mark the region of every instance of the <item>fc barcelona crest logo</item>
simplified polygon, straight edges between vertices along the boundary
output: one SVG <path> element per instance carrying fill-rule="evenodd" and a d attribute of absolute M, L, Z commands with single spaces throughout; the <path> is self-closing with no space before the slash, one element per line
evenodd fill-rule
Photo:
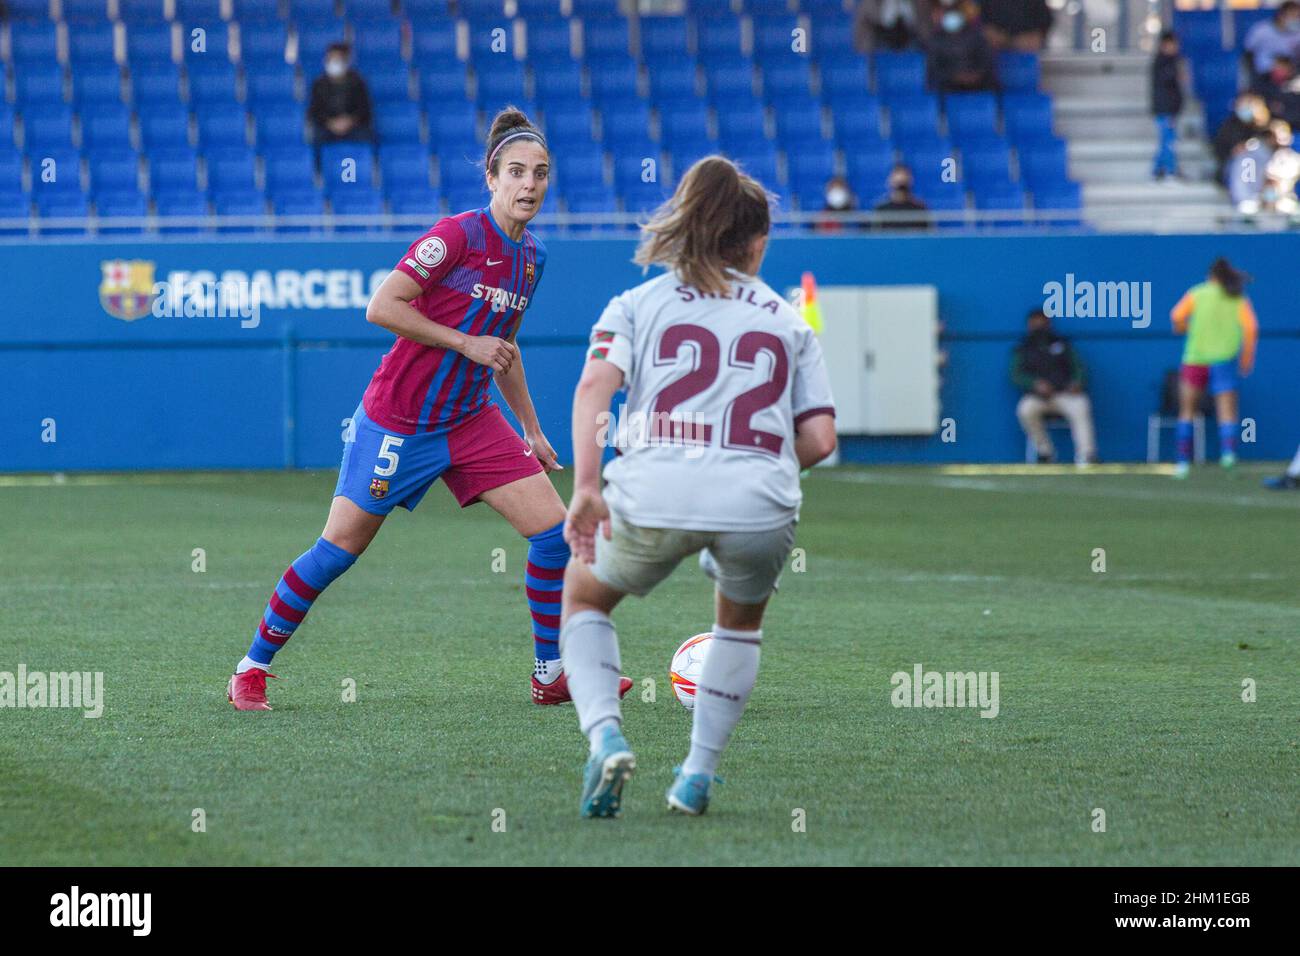
<path fill-rule="evenodd" d="M 375 478 L 371 482 L 369 490 L 371 496 L 376 499 L 382 499 L 387 496 L 389 489 L 389 483 L 387 479 Z"/>
<path fill-rule="evenodd" d="M 534 282 L 535 272 L 535 268 L 533 263 L 529 262 L 525 264 L 525 273 L 526 283 L 530 285 Z"/>
<path fill-rule="evenodd" d="M 99 296 L 102 307 L 113 317 L 126 321 L 133 321 L 151 313 L 154 297 L 155 262 L 143 260 L 108 260 L 102 262 L 102 279 L 99 289 Z"/>

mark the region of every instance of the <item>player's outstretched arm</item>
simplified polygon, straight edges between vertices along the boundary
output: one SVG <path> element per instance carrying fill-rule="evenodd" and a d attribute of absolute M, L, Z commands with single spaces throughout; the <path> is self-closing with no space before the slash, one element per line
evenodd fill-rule
<path fill-rule="evenodd" d="M 458 352 L 476 363 L 491 367 L 498 372 L 508 371 L 516 355 L 516 347 L 506 340 L 491 336 L 469 336 L 453 328 L 431 321 L 410 304 L 423 291 L 419 283 L 401 271 L 393 270 L 373 295 L 366 312 L 367 321 L 405 338 L 430 347 L 443 348 Z"/>
<path fill-rule="evenodd" d="M 574 446 L 574 492 L 566 517 L 564 535 L 574 554 L 582 561 L 590 563 L 595 559 L 595 536 L 598 530 L 609 538 L 608 508 L 603 499 L 600 486 L 600 463 L 603 450 L 600 435 L 609 433 L 608 419 L 611 400 L 623 384 L 623 370 L 603 359 L 591 358 L 586 363 L 574 397 L 572 427 Z"/>
<path fill-rule="evenodd" d="M 837 442 L 834 416 L 829 414 L 821 414 L 810 416 L 797 424 L 795 431 L 795 449 L 799 464 L 801 469 L 809 468 L 828 457 L 834 452 Z"/>
<path fill-rule="evenodd" d="M 495 380 L 503 398 L 523 428 L 525 438 L 546 472 L 564 469 L 558 462 L 558 456 L 542 431 L 527 384 L 522 353 L 516 342 L 517 328 L 507 341 L 516 347 L 516 356 L 508 372 L 495 372 Z"/>

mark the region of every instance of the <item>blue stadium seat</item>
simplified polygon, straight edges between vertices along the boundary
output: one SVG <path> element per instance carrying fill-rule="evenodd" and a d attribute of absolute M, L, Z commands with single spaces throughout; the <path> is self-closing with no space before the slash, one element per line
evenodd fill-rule
<path fill-rule="evenodd" d="M 215 215 L 226 217 L 266 216 L 267 206 L 266 197 L 256 190 L 217 193 L 211 198 Z M 225 234 L 254 234 L 264 232 L 266 227 L 251 223 L 227 223 L 217 227 L 217 232 Z"/>
<path fill-rule="evenodd" d="M 674 60 L 690 49 L 688 28 L 686 20 L 679 16 L 645 16 L 640 21 L 640 46 L 642 57 L 648 64 Z"/>
<path fill-rule="evenodd" d="M 86 197 L 78 192 L 44 197 L 38 196 L 36 202 L 40 219 L 77 220 L 63 225 L 48 225 L 38 222 L 39 231 L 44 235 L 72 235 L 85 233 L 89 211 Z"/>
<path fill-rule="evenodd" d="M 97 196 L 102 192 L 129 190 L 139 190 L 139 156 L 132 150 L 118 150 L 97 157 L 93 157 L 88 161 L 92 194 Z"/>
<path fill-rule="evenodd" d="M 850 57 L 823 63 L 820 69 L 823 97 L 829 101 L 850 101 L 854 97 L 869 97 L 870 78 L 866 59 L 861 57 Z"/>
<path fill-rule="evenodd" d="M 12 107 L 6 103 L 0 102 L 0 154 L 11 148 L 15 142 L 16 117 Z"/>
<path fill-rule="evenodd" d="M 420 69 L 418 80 L 419 98 L 428 107 L 433 106 L 433 111 L 460 100 L 468 100 L 468 83 L 465 68 L 453 59 L 449 64 L 443 62 L 427 65 Z"/>
<path fill-rule="evenodd" d="M 1192 61 L 1193 86 L 1197 95 L 1203 99 L 1215 98 L 1235 94 L 1239 86 L 1240 72 L 1240 64 L 1236 55 L 1232 53 L 1204 55 Z"/>
<path fill-rule="evenodd" d="M 203 71 L 209 68 L 209 64 L 224 64 L 231 61 L 233 49 L 233 35 L 229 26 L 219 20 L 209 21 L 189 21 L 183 24 L 181 30 L 181 49 L 182 59 L 191 71 Z M 243 31 L 241 43 L 256 42 L 261 30 L 254 30 L 251 25 Z M 269 30 L 275 30 L 275 24 L 265 24 Z"/>
<path fill-rule="evenodd" d="M 111 24 L 87 23 L 69 31 L 68 35 L 69 47 L 69 61 L 74 70 L 84 66 L 113 64 L 115 60 L 114 32 Z"/>
<path fill-rule="evenodd" d="M 19 152 L 11 147 L 0 147 L 0 192 L 10 192 L 22 189 L 23 169 L 23 159 Z"/>
<path fill-rule="evenodd" d="M 316 173 L 313 153 L 310 148 L 300 144 L 291 146 L 279 146 L 265 152 L 263 158 L 264 177 L 267 191 L 273 197 L 287 193 L 316 188 Z"/>
<path fill-rule="evenodd" d="M 200 223 L 172 224 L 167 220 L 192 220 L 206 218 L 209 214 L 207 199 L 196 190 L 179 190 L 154 194 L 156 212 L 159 218 L 159 232 L 166 234 L 195 234 L 208 232 L 208 228 Z"/>
<path fill-rule="evenodd" d="M 184 24 L 192 21 L 209 22 L 216 22 L 221 20 L 221 14 L 222 0 L 175 0 L 175 18 Z M 238 6 L 235 11 L 238 15 Z"/>
<path fill-rule="evenodd" d="M 734 14 L 733 6 L 737 4 L 740 0 L 687 0 L 686 10 L 696 18 L 697 22 L 703 22 L 708 18 L 716 18 L 726 16 L 730 16 Z"/>
<path fill-rule="evenodd" d="M 854 45 L 852 20 L 847 17 L 827 17 L 811 17 L 811 52 L 818 61 L 824 64 L 828 61 L 844 58 L 858 58 Z"/>
<path fill-rule="evenodd" d="M 1038 55 L 1034 53 L 1022 52 L 1002 52 L 999 58 L 998 75 L 1003 91 L 1011 93 L 1026 93 L 1038 91 L 1040 84 L 1040 67 Z"/>
<path fill-rule="evenodd" d="M 945 98 L 944 103 L 950 137 L 958 144 L 972 140 L 986 139 L 997 135 L 997 99 L 992 93 L 968 93 L 950 95 Z"/>
<path fill-rule="evenodd" d="M 886 191 L 888 176 L 894 165 L 895 161 L 891 150 L 865 150 L 846 153 L 847 179 L 862 201 L 877 196 Z"/>
<path fill-rule="evenodd" d="M 356 63 L 363 75 L 367 75 L 393 69 L 404 62 L 401 26 L 397 21 L 361 23 L 354 28 L 353 39 Z"/>
<path fill-rule="evenodd" d="M 474 110 L 468 104 L 463 107 L 449 107 L 445 109 L 433 110 L 428 113 L 430 138 L 431 144 L 441 151 L 446 148 L 463 149 L 467 146 L 476 148 L 480 141 L 477 130 Z"/>
<path fill-rule="evenodd" d="M 379 150 L 379 165 L 384 192 L 391 197 L 394 193 L 414 191 L 431 188 L 429 153 L 423 146 L 412 144 L 391 144 L 381 146 Z"/>
<path fill-rule="evenodd" d="M 802 143 L 812 144 L 820 151 L 825 144 L 822 113 L 820 106 L 815 100 L 808 100 L 802 103 L 794 102 L 774 109 L 774 115 L 777 139 L 785 149 L 798 148 Z"/>
<path fill-rule="evenodd" d="M 585 57 L 592 66 L 593 79 L 596 72 L 610 62 L 620 62 L 628 60 L 630 44 L 630 35 L 627 21 L 623 18 L 611 20 L 589 20 L 584 22 L 583 31 Z"/>
<path fill-rule="evenodd" d="M 776 151 L 769 146 L 766 150 L 761 149 L 730 154 L 732 159 L 740 165 L 742 169 L 769 189 L 775 188 L 778 181 L 778 169 Z"/>
<path fill-rule="evenodd" d="M 149 170 L 150 190 L 156 196 L 164 194 L 187 193 L 197 190 L 197 160 L 195 152 L 189 148 L 170 147 L 157 149 L 149 155 Z"/>
<path fill-rule="evenodd" d="M 961 183 L 945 183 L 940 178 L 931 176 L 915 180 L 914 193 L 935 216 L 933 221 L 937 228 L 943 229 L 965 228 L 968 206 L 968 194 Z"/>
<path fill-rule="evenodd" d="M 874 146 L 883 142 L 880 106 L 874 97 L 865 96 L 857 99 L 852 105 L 845 103 L 833 103 L 831 113 L 835 138 L 840 147 L 846 151 L 867 146 Z"/>
<path fill-rule="evenodd" d="M 889 101 L 900 95 L 908 96 L 926 88 L 926 62 L 923 54 L 910 52 L 878 52 L 873 57 L 875 70 L 877 91 L 882 99 Z"/>
<path fill-rule="evenodd" d="M 516 15 L 523 19 L 533 21 L 554 20 L 561 17 L 560 0 L 516 0 Z"/>
<path fill-rule="evenodd" d="M 903 142 L 931 137 L 938 134 L 938 114 L 937 99 L 927 94 L 913 94 L 907 97 L 897 99 L 890 104 L 890 122 L 891 138 L 896 142 Z"/>
<path fill-rule="evenodd" d="M 915 141 L 896 145 L 902 162 L 912 170 L 916 178 L 930 177 L 937 178 L 942 176 L 950 169 L 955 168 L 960 172 L 960 165 L 954 167 L 956 156 L 951 143 L 937 137 L 933 140 Z"/>
<path fill-rule="evenodd" d="M 1028 94 L 1007 94 L 1003 101 L 1004 122 L 1008 137 L 1015 145 L 1041 139 L 1054 139 L 1052 99 L 1045 94 L 1026 93 Z"/>
<path fill-rule="evenodd" d="M 549 64 L 543 69 L 535 69 L 534 80 L 537 98 L 544 106 L 555 101 L 580 99 L 582 95 L 582 81 L 581 70 L 577 63 L 572 61 L 562 61 Z"/>
<path fill-rule="evenodd" d="M 224 110 L 196 114 L 199 146 L 204 150 L 236 148 L 245 146 L 247 142 L 247 126 L 245 113 L 242 109 L 228 112 Z"/>
<path fill-rule="evenodd" d="M 556 173 L 560 187 L 567 195 L 573 191 L 589 190 L 602 187 L 604 183 L 604 158 L 601 149 L 593 143 L 588 146 L 559 152 L 556 159 L 557 165 Z"/>
<path fill-rule="evenodd" d="M 250 108 L 256 110 L 270 106 L 289 106 L 298 102 L 295 73 L 288 65 L 279 64 L 274 66 L 262 65 L 255 71 L 250 69 L 246 73 L 246 81 L 247 101 Z"/>
<path fill-rule="evenodd" d="M 1033 205 L 1035 210 L 1044 211 L 1080 213 L 1082 206 L 1081 187 L 1076 183 L 1069 181 L 1050 185 L 1041 184 L 1033 188 Z M 1053 215 L 1046 225 L 1062 228 L 1078 227 L 1083 224 L 1080 216 L 1067 216 Z"/>
<path fill-rule="evenodd" d="M 39 111 L 23 113 L 24 147 L 29 156 L 37 154 L 48 154 L 52 151 L 67 150 L 72 148 L 72 113 L 68 106 L 61 104 L 41 104 Z"/>
<path fill-rule="evenodd" d="M 409 102 L 411 98 L 410 85 L 410 73 L 403 65 L 393 69 L 369 74 L 365 78 L 372 101 L 376 106 L 387 103 Z"/>
<path fill-rule="evenodd" d="M 1206 53 L 1223 52 L 1223 41 L 1221 29 L 1221 15 L 1218 10 L 1206 11 L 1185 11 L 1179 10 L 1174 13 L 1173 27 L 1180 39 L 1184 54 L 1194 58 Z M 1243 34 L 1238 37 L 1238 41 L 1244 38 Z"/>
<path fill-rule="evenodd" d="M 698 51 L 701 58 L 707 60 L 717 56 L 739 56 L 742 52 L 742 32 L 740 18 L 728 15 L 698 17 L 695 22 Z"/>
<path fill-rule="evenodd" d="M 1027 203 L 1023 188 L 1018 183 L 1004 183 L 972 191 L 975 209 L 987 212 L 1023 212 Z M 995 228 L 1019 227 L 1025 225 L 1023 216 L 1001 217 L 993 224 Z"/>
<path fill-rule="evenodd" d="M 322 185 L 327 196 L 334 196 L 341 192 L 355 191 L 372 188 L 374 179 L 374 155 L 368 143 L 332 143 L 322 147 L 320 151 L 320 168 Z"/>
<path fill-rule="evenodd" d="M 161 22 L 140 23 L 129 27 L 127 33 L 127 62 L 132 65 L 162 62 L 170 62 L 172 58 L 172 25 Z"/>
<path fill-rule="evenodd" d="M 475 64 L 478 83 L 478 102 L 486 110 L 492 110 L 508 103 L 516 103 L 525 98 L 525 78 L 523 65 L 515 61 L 490 57 Z"/>
<path fill-rule="evenodd" d="M 287 146 L 301 146 L 306 142 L 305 129 L 305 117 L 302 108 L 295 104 L 273 104 L 262 107 L 254 107 L 253 111 L 256 140 L 259 149 L 276 148 Z"/>
<path fill-rule="evenodd" d="M 339 22 L 339 16 L 335 9 L 334 0 L 289 0 L 288 7 L 288 19 L 298 24 L 335 24 Z"/>
<path fill-rule="evenodd" d="M 56 64 L 32 64 L 18 71 L 15 77 L 16 105 L 21 112 L 38 106 L 42 108 L 48 104 L 61 104 L 65 101 L 64 92 L 65 87 L 63 69 Z"/>
<path fill-rule="evenodd" d="M 324 199 L 320 192 L 305 190 L 273 197 L 272 202 L 273 210 L 276 216 L 324 216 Z M 291 225 L 276 222 L 275 231 L 281 234 L 313 234 L 321 232 L 319 226 L 297 224 Z"/>
<path fill-rule="evenodd" d="M 421 69 L 440 66 L 444 68 L 457 63 L 456 23 L 443 20 L 430 21 L 412 20 L 412 41 L 414 64 Z"/>
<path fill-rule="evenodd" d="M 1005 141 L 981 141 L 978 145 L 962 147 L 960 168 L 964 179 L 976 189 L 985 184 L 1001 184 L 1011 181 L 1010 170 L 1010 151 Z"/>
<path fill-rule="evenodd" d="M 585 21 L 598 20 L 606 20 L 620 16 L 619 0 L 571 0 L 572 15 L 581 18 Z"/>
<path fill-rule="evenodd" d="M 108 19 L 107 0 L 62 0 L 61 5 L 63 18 L 68 22 L 80 25 L 84 24 L 95 25 L 106 23 Z"/>
<path fill-rule="evenodd" d="M 208 149 L 205 154 L 208 188 L 211 193 L 256 189 L 256 174 L 254 154 L 247 148 L 227 148 Z"/>
<path fill-rule="evenodd" d="M 76 151 L 69 148 L 56 148 L 36 152 L 28 151 L 30 170 L 31 190 L 35 199 L 39 200 L 42 196 L 67 192 L 81 193 L 82 189 L 81 166 L 81 157 Z"/>
<path fill-rule="evenodd" d="M 16 21 L 25 22 L 48 19 L 51 14 L 51 5 L 50 0 L 8 0 L 6 7 L 9 17 Z"/>
<path fill-rule="evenodd" d="M 784 15 L 753 16 L 752 20 L 753 40 L 753 48 L 755 57 L 765 64 L 779 62 L 783 60 L 793 62 L 795 57 L 804 60 L 804 54 L 793 52 L 794 32 L 800 26 L 796 16 Z"/>
<path fill-rule="evenodd" d="M 346 17 L 356 22 L 362 22 L 379 18 L 391 17 L 393 13 L 393 0 L 344 0 L 344 12 Z M 409 13 L 410 3 L 402 3 L 404 10 Z M 441 14 L 446 16 L 446 6 L 444 1 Z"/>
<path fill-rule="evenodd" d="M 427 22 L 436 19 L 450 19 L 449 0 L 401 0 L 400 6 L 403 14 L 413 22 L 423 21 Z"/>
<path fill-rule="evenodd" d="M 174 64 L 168 63 L 136 67 L 131 73 L 131 99 L 137 106 L 151 104 L 179 105 L 181 101 L 180 96 L 180 72 Z"/>
<path fill-rule="evenodd" d="M 130 114 L 124 105 L 111 106 L 106 104 L 98 104 L 91 112 L 82 114 L 82 144 L 87 153 L 110 149 L 131 148 L 130 125 Z"/>
<path fill-rule="evenodd" d="M 207 61 L 200 72 L 191 67 L 188 78 L 189 97 L 196 110 L 208 105 L 223 109 L 230 109 L 237 101 L 237 90 L 234 66 L 228 62 Z"/>
<path fill-rule="evenodd" d="M 333 213 L 338 216 L 379 216 L 384 214 L 383 199 L 380 193 L 372 188 L 367 188 L 337 193 L 331 197 L 331 205 Z M 336 232 L 366 232 L 381 231 L 383 227 L 375 225 L 347 224 L 335 223 L 334 228 Z"/>
<path fill-rule="evenodd" d="M 391 212 L 395 215 L 408 215 L 425 216 L 430 223 L 440 216 L 441 199 L 437 191 L 427 186 L 422 188 L 408 189 L 388 194 L 388 199 Z"/>
<path fill-rule="evenodd" d="M 661 64 L 651 70 L 649 77 L 651 101 L 658 105 L 695 100 L 697 77 L 695 62 L 687 57 L 677 62 Z"/>
<path fill-rule="evenodd" d="M 694 106 L 680 106 L 661 111 L 661 138 L 667 149 L 674 150 L 681 144 L 711 141 L 707 113 L 703 107 L 698 104 Z"/>
<path fill-rule="evenodd" d="M 589 74 L 591 83 L 592 97 L 598 105 L 609 103 L 621 110 L 623 103 L 636 98 L 638 94 L 637 73 L 635 65 L 625 59 L 624 61 L 592 66 Z"/>
<path fill-rule="evenodd" d="M 762 70 L 764 95 L 768 102 L 776 105 L 784 101 L 797 100 L 803 101 L 809 99 L 811 87 L 811 70 L 808 61 L 782 61 L 768 62 Z"/>
<path fill-rule="evenodd" d="M 572 61 L 572 44 L 570 20 L 529 20 L 526 25 L 526 45 L 528 61 L 536 67 L 542 64 L 562 63 Z"/>
<path fill-rule="evenodd" d="M 560 110 L 546 110 L 544 127 L 548 140 L 558 151 L 581 147 L 592 143 L 594 139 L 593 117 L 590 108 L 585 105 L 579 107 Z"/>
<path fill-rule="evenodd" d="M 716 54 L 706 57 L 703 63 L 706 86 L 711 101 L 721 109 L 727 108 L 734 103 L 754 101 L 754 64 L 752 60 L 740 55 Z"/>
<path fill-rule="evenodd" d="M 801 144 L 799 152 L 787 152 L 787 171 L 791 192 L 797 197 L 812 195 L 820 197 L 824 191 L 826 182 L 834 175 L 834 156 L 829 144 L 820 147 L 815 144 Z"/>
<path fill-rule="evenodd" d="M 792 6 L 790 0 L 742 0 L 745 9 L 750 13 L 756 16 L 779 16 L 787 14 Z"/>
<path fill-rule="evenodd" d="M 651 211 L 663 203 L 667 198 L 670 192 L 664 182 L 643 182 L 638 179 L 626 181 L 619 186 L 618 194 L 625 211 L 643 213 Z"/>
<path fill-rule="evenodd" d="M 119 18 L 128 25 L 151 25 L 162 24 L 166 22 L 164 6 L 164 0 L 118 0 Z"/>
<path fill-rule="evenodd" d="M 11 24 L 11 58 L 16 67 L 21 69 L 29 64 L 54 64 L 57 57 L 57 33 L 55 25 L 51 23 L 19 23 Z"/>
<path fill-rule="evenodd" d="M 147 153 L 153 153 L 158 150 L 189 146 L 189 116 L 183 109 L 178 106 L 173 110 L 159 110 L 140 116 L 139 122 L 142 145 Z"/>
<path fill-rule="evenodd" d="M 764 116 L 760 109 L 718 111 L 719 140 L 728 151 L 738 151 L 755 148 L 757 144 L 769 142 L 766 135 Z"/>
<path fill-rule="evenodd" d="M 329 46 L 344 39 L 344 26 L 341 21 L 336 23 L 321 22 L 297 24 L 297 37 L 298 41 L 297 60 L 307 78 L 312 79 L 322 70 L 325 53 Z"/>
<path fill-rule="evenodd" d="M 241 59 L 246 66 L 265 64 L 286 64 L 286 50 L 288 42 L 288 33 L 287 26 L 280 22 L 257 23 L 254 28 L 241 31 L 240 44 Z M 314 64 L 306 67 L 308 75 L 315 66 Z"/>
<path fill-rule="evenodd" d="M 422 140 L 420 108 L 414 102 L 396 103 L 388 102 L 376 108 L 375 127 L 378 140 L 382 143 L 417 143 Z"/>
<path fill-rule="evenodd" d="M 1019 165 L 1022 177 L 1032 190 L 1040 186 L 1053 187 L 1069 181 L 1067 148 L 1063 142 L 1038 141 L 1018 148 Z"/>
<path fill-rule="evenodd" d="M 0 220 L 26 220 L 26 222 L 18 222 L 11 226 L 0 226 L 0 235 L 11 236 L 19 236 L 28 234 L 31 217 L 31 200 L 29 195 L 19 189 L 11 189 L 0 187 Z"/>
<path fill-rule="evenodd" d="M 121 71 L 114 65 L 85 67 L 73 73 L 73 99 L 80 111 L 84 111 L 87 106 L 95 107 L 108 104 L 119 104 L 123 103 Z"/>
<path fill-rule="evenodd" d="M 610 147 L 629 142 L 634 142 L 647 138 L 650 121 L 649 109 L 645 102 L 637 99 L 633 99 L 615 108 L 602 110 L 602 128 L 605 144 Z"/>

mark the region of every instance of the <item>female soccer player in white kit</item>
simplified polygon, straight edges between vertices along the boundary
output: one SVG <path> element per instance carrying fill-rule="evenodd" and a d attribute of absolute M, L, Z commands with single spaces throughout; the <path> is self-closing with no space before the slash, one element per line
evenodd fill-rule
<path fill-rule="evenodd" d="M 609 614 L 626 594 L 645 596 L 685 557 L 700 552 L 700 565 L 716 584 L 716 624 L 697 690 L 690 750 L 666 796 L 670 808 L 694 815 L 705 812 L 718 759 L 740 717 L 758 674 L 763 611 L 791 549 L 801 496 L 799 473 L 835 450 L 834 409 L 820 345 L 809 327 L 785 300 L 757 277 L 770 227 L 769 194 L 727 159 L 711 155 L 688 169 L 671 199 L 645 225 L 635 262 L 665 266 L 667 272 L 613 298 L 593 328 L 590 351 L 574 400 L 575 485 L 564 532 L 573 552 L 564 583 L 560 649 L 572 699 L 592 749 L 584 774 L 580 812 L 588 818 L 618 815 L 623 785 L 635 768 L 635 758 L 621 731 L 619 646 Z M 642 423 L 605 469 L 602 492 L 599 467 L 611 398 L 626 388 L 625 420 Z"/>

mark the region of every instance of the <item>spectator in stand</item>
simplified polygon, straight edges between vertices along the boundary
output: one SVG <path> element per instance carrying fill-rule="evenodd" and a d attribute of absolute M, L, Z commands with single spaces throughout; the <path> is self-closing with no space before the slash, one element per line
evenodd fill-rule
<path fill-rule="evenodd" d="M 1289 57 L 1276 57 L 1268 74 L 1257 78 L 1255 88 L 1264 99 L 1272 116 L 1281 118 L 1294 127 L 1300 120 L 1300 78 L 1297 78 L 1295 61 Z"/>
<path fill-rule="evenodd" d="M 913 194 L 913 174 L 907 166 L 900 163 L 892 169 L 887 181 L 888 195 L 873 208 L 875 212 L 889 214 L 887 218 L 875 225 L 877 229 L 929 229 L 931 225 L 931 218 L 928 213 L 926 204 Z M 914 215 L 902 215 L 910 212 Z"/>
<path fill-rule="evenodd" d="M 941 4 L 934 12 L 936 30 L 930 40 L 928 64 L 930 86 L 943 93 L 956 92 L 993 91 L 997 86 L 995 55 L 980 26 L 972 4 L 955 0 L 942 0 Z"/>
<path fill-rule="evenodd" d="M 1076 463 L 1082 466 L 1096 461 L 1094 430 L 1090 400 L 1085 391 L 1086 379 L 1084 366 L 1069 340 L 1054 331 L 1049 317 L 1040 309 L 1034 309 L 1027 317 L 1028 332 L 1013 351 L 1011 374 L 1013 382 L 1023 394 L 1017 405 L 1016 414 L 1026 435 L 1034 445 L 1039 463 L 1055 462 L 1055 450 L 1043 422 L 1046 415 L 1058 413 L 1068 421 L 1075 450 Z"/>
<path fill-rule="evenodd" d="M 933 1 L 929 0 L 860 0 L 855 14 L 854 25 L 854 41 L 860 52 L 869 53 L 877 49 L 900 51 L 915 47 L 926 47 L 931 30 Z"/>
<path fill-rule="evenodd" d="M 1177 118 L 1183 107 L 1183 61 L 1180 55 L 1178 37 L 1171 31 L 1165 31 L 1160 36 L 1157 54 L 1152 63 L 1152 86 L 1151 101 L 1159 137 L 1158 151 L 1154 160 L 1153 176 L 1162 181 L 1167 176 L 1180 176 L 1175 147 L 1177 140 Z"/>
<path fill-rule="evenodd" d="M 373 138 L 371 101 L 365 81 L 351 65 L 351 49 L 346 43 L 335 43 L 328 47 L 324 62 L 324 73 L 313 82 L 307 117 L 316 145 L 341 141 L 369 141 Z"/>
<path fill-rule="evenodd" d="M 1227 162 L 1226 184 L 1234 206 L 1242 215 L 1252 215 L 1264 208 L 1267 200 L 1266 187 L 1267 169 L 1276 147 L 1271 130 L 1266 129 L 1258 135 L 1251 137 L 1236 147 Z"/>
<path fill-rule="evenodd" d="M 1275 119 L 1270 125 L 1274 149 L 1266 168 L 1268 201 L 1273 211 L 1294 216 L 1300 208 L 1296 193 L 1296 185 L 1300 178 L 1300 154 L 1294 148 L 1293 130 L 1285 120 Z"/>
<path fill-rule="evenodd" d="M 1242 93 L 1237 97 L 1233 114 L 1223 121 L 1214 137 L 1213 146 L 1217 162 L 1216 178 L 1222 183 L 1226 182 L 1229 163 L 1233 156 L 1243 151 L 1248 141 L 1266 134 L 1270 120 L 1268 108 L 1261 97 L 1252 93 Z"/>
<path fill-rule="evenodd" d="M 823 212 L 835 214 L 857 210 L 857 199 L 846 180 L 840 176 L 835 176 L 826 182 Z M 832 215 L 814 222 L 813 227 L 814 231 L 822 233 L 838 233 L 850 228 L 837 216 Z"/>
<path fill-rule="evenodd" d="M 1267 74 L 1277 56 L 1294 57 L 1300 50 L 1300 3 L 1295 0 L 1286 0 L 1277 9 L 1272 19 L 1258 22 L 1247 33 L 1242 47 L 1250 54 L 1253 75 Z"/>
<path fill-rule="evenodd" d="M 1047 36 L 1052 26 L 1053 14 L 1045 0 L 981 0 L 979 8 L 985 36 L 996 50 L 1012 50 L 1024 52 L 1039 52 L 1044 48 Z"/>

